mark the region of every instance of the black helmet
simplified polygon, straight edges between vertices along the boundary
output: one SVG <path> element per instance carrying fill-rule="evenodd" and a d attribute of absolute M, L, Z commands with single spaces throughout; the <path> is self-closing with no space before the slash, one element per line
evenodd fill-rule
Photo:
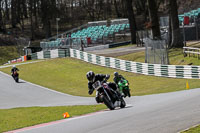
<path fill-rule="evenodd" d="M 119 75 L 118 72 L 114 72 L 114 76 L 117 77 Z"/>
<path fill-rule="evenodd" d="M 90 72 L 87 72 L 86 76 L 88 80 L 88 81 L 93 82 L 94 82 L 95 78 L 95 73 L 92 71 L 88 71 Z"/>

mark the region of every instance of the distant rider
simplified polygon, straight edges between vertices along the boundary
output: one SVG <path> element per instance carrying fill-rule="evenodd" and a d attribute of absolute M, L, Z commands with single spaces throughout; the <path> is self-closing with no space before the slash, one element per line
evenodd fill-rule
<path fill-rule="evenodd" d="M 126 80 L 123 76 L 118 74 L 118 72 L 114 72 L 114 76 L 113 80 L 118 86 L 119 81 L 124 80 Z"/>
<path fill-rule="evenodd" d="M 90 96 L 93 92 L 94 90 L 94 89 L 92 85 L 97 81 L 99 80 L 100 82 L 106 80 L 108 80 L 110 77 L 110 75 L 106 74 L 107 75 L 102 74 L 98 74 L 94 75 L 96 74 L 92 71 L 88 71 L 90 72 L 87 72 L 86 76 L 88 80 L 88 87 L 89 91 L 88 92 Z M 114 83 L 108 83 L 108 86 L 112 88 L 112 89 L 116 91 L 117 89 L 116 84 Z M 98 103 L 102 102 L 100 101 L 98 93 L 96 95 L 96 99 L 97 103 Z"/>
<path fill-rule="evenodd" d="M 118 85 L 118 83 L 122 80 L 126 80 L 121 74 L 120 76 L 118 72 L 114 72 L 114 76 L 113 80 L 116 84 L 118 88 L 119 88 Z M 123 94 L 122 90 L 119 89 L 119 90 L 120 93 Z M 127 81 L 128 83 L 128 80 Z"/>
<path fill-rule="evenodd" d="M 14 79 L 14 73 L 20 70 L 15 66 L 17 65 L 13 65 L 12 69 L 11 70 L 11 74 Z"/>

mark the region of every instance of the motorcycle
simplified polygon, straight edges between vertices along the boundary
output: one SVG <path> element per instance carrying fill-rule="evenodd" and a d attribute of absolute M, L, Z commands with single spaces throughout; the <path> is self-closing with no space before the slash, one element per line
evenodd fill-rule
<path fill-rule="evenodd" d="M 129 84 L 127 80 L 123 79 L 122 81 L 121 79 L 118 83 L 118 85 L 120 92 L 122 92 L 124 95 L 124 97 L 128 96 L 129 98 L 131 96 L 129 86 Z"/>
<path fill-rule="evenodd" d="M 98 94 L 97 94 L 101 103 L 104 103 L 110 110 L 114 110 L 116 106 L 117 107 L 123 108 L 127 105 L 126 104 L 124 100 L 123 97 L 122 97 L 114 90 L 110 87 L 109 87 L 107 82 L 105 81 L 99 82 L 101 81 L 96 81 L 93 85 L 93 87 L 96 91 Z"/>
<path fill-rule="evenodd" d="M 19 75 L 17 71 L 15 71 L 12 75 L 12 76 L 16 83 L 17 82 L 18 84 L 19 80 Z"/>

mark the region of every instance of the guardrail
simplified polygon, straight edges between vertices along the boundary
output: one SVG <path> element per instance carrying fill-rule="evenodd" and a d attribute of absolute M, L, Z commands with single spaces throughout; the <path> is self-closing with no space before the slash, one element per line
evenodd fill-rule
<path fill-rule="evenodd" d="M 53 58 L 60 57 L 70 57 L 82 60 L 87 62 L 90 63 L 98 65 L 112 68 L 117 69 L 124 71 L 130 72 L 147 75 L 164 77 L 177 78 L 197 79 L 200 79 L 200 66 L 179 65 L 170 65 L 152 64 L 144 63 L 128 61 L 110 57 L 106 57 L 93 54 L 73 49 L 62 49 L 60 50 L 54 50 L 54 52 L 50 51 L 48 52 L 44 52 L 42 51 L 34 54 L 31 56 L 36 58 L 35 59 Z"/>
<path fill-rule="evenodd" d="M 110 57 L 99 56 L 94 54 L 89 53 L 73 49 L 70 49 L 70 57 L 76 58 L 90 63 L 102 66 L 113 68 L 125 71 L 130 72 L 147 75 L 164 77 L 179 78 L 198 79 L 200 78 L 200 66 L 196 66 L 180 65 L 170 65 L 152 64 L 144 63 L 128 61 Z"/>
<path fill-rule="evenodd" d="M 200 48 L 188 47 L 183 47 L 183 51 L 184 57 L 187 56 L 191 57 L 189 56 L 193 55 L 191 56 L 195 57 L 197 56 L 198 58 L 199 60 L 200 56 L 199 58 L 200 53 Z M 196 56 L 195 56 L 195 55 L 196 55 Z"/>

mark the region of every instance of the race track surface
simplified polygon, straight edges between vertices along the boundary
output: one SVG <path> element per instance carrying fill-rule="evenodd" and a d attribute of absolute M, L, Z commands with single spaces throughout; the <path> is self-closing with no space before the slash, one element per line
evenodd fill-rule
<path fill-rule="evenodd" d="M 143 51 L 146 49 L 143 47 L 138 47 L 134 45 L 132 46 L 123 47 L 115 48 L 111 48 L 99 50 L 87 51 L 90 53 L 91 53 L 104 56 L 115 57 L 129 54 L 138 52 Z"/>
<path fill-rule="evenodd" d="M 8 75 L 1 72 L 0 73 L 0 109 L 5 109 L 9 108 L 22 107 L 41 106 L 56 106 L 75 105 L 83 105 L 96 104 L 95 99 L 90 97 L 80 97 L 68 95 L 66 94 L 51 90 L 47 88 L 36 85 L 20 79 L 20 83 L 15 83 L 15 82 L 12 77 Z M 87 87 L 86 90 L 87 92 Z"/>
<path fill-rule="evenodd" d="M 113 110 L 114 111 L 107 110 L 95 113 L 88 115 L 62 120 L 57 122 L 44 125 L 40 125 L 35 127 L 22 129 L 18 132 L 25 133 L 71 133 L 132 133 L 175 133 L 179 131 L 200 123 L 200 102 L 199 104 L 200 96 L 200 89 L 192 89 L 194 90 L 189 90 L 170 93 L 142 96 L 135 96 L 126 100 L 127 104 L 128 104 L 126 108 Z"/>

